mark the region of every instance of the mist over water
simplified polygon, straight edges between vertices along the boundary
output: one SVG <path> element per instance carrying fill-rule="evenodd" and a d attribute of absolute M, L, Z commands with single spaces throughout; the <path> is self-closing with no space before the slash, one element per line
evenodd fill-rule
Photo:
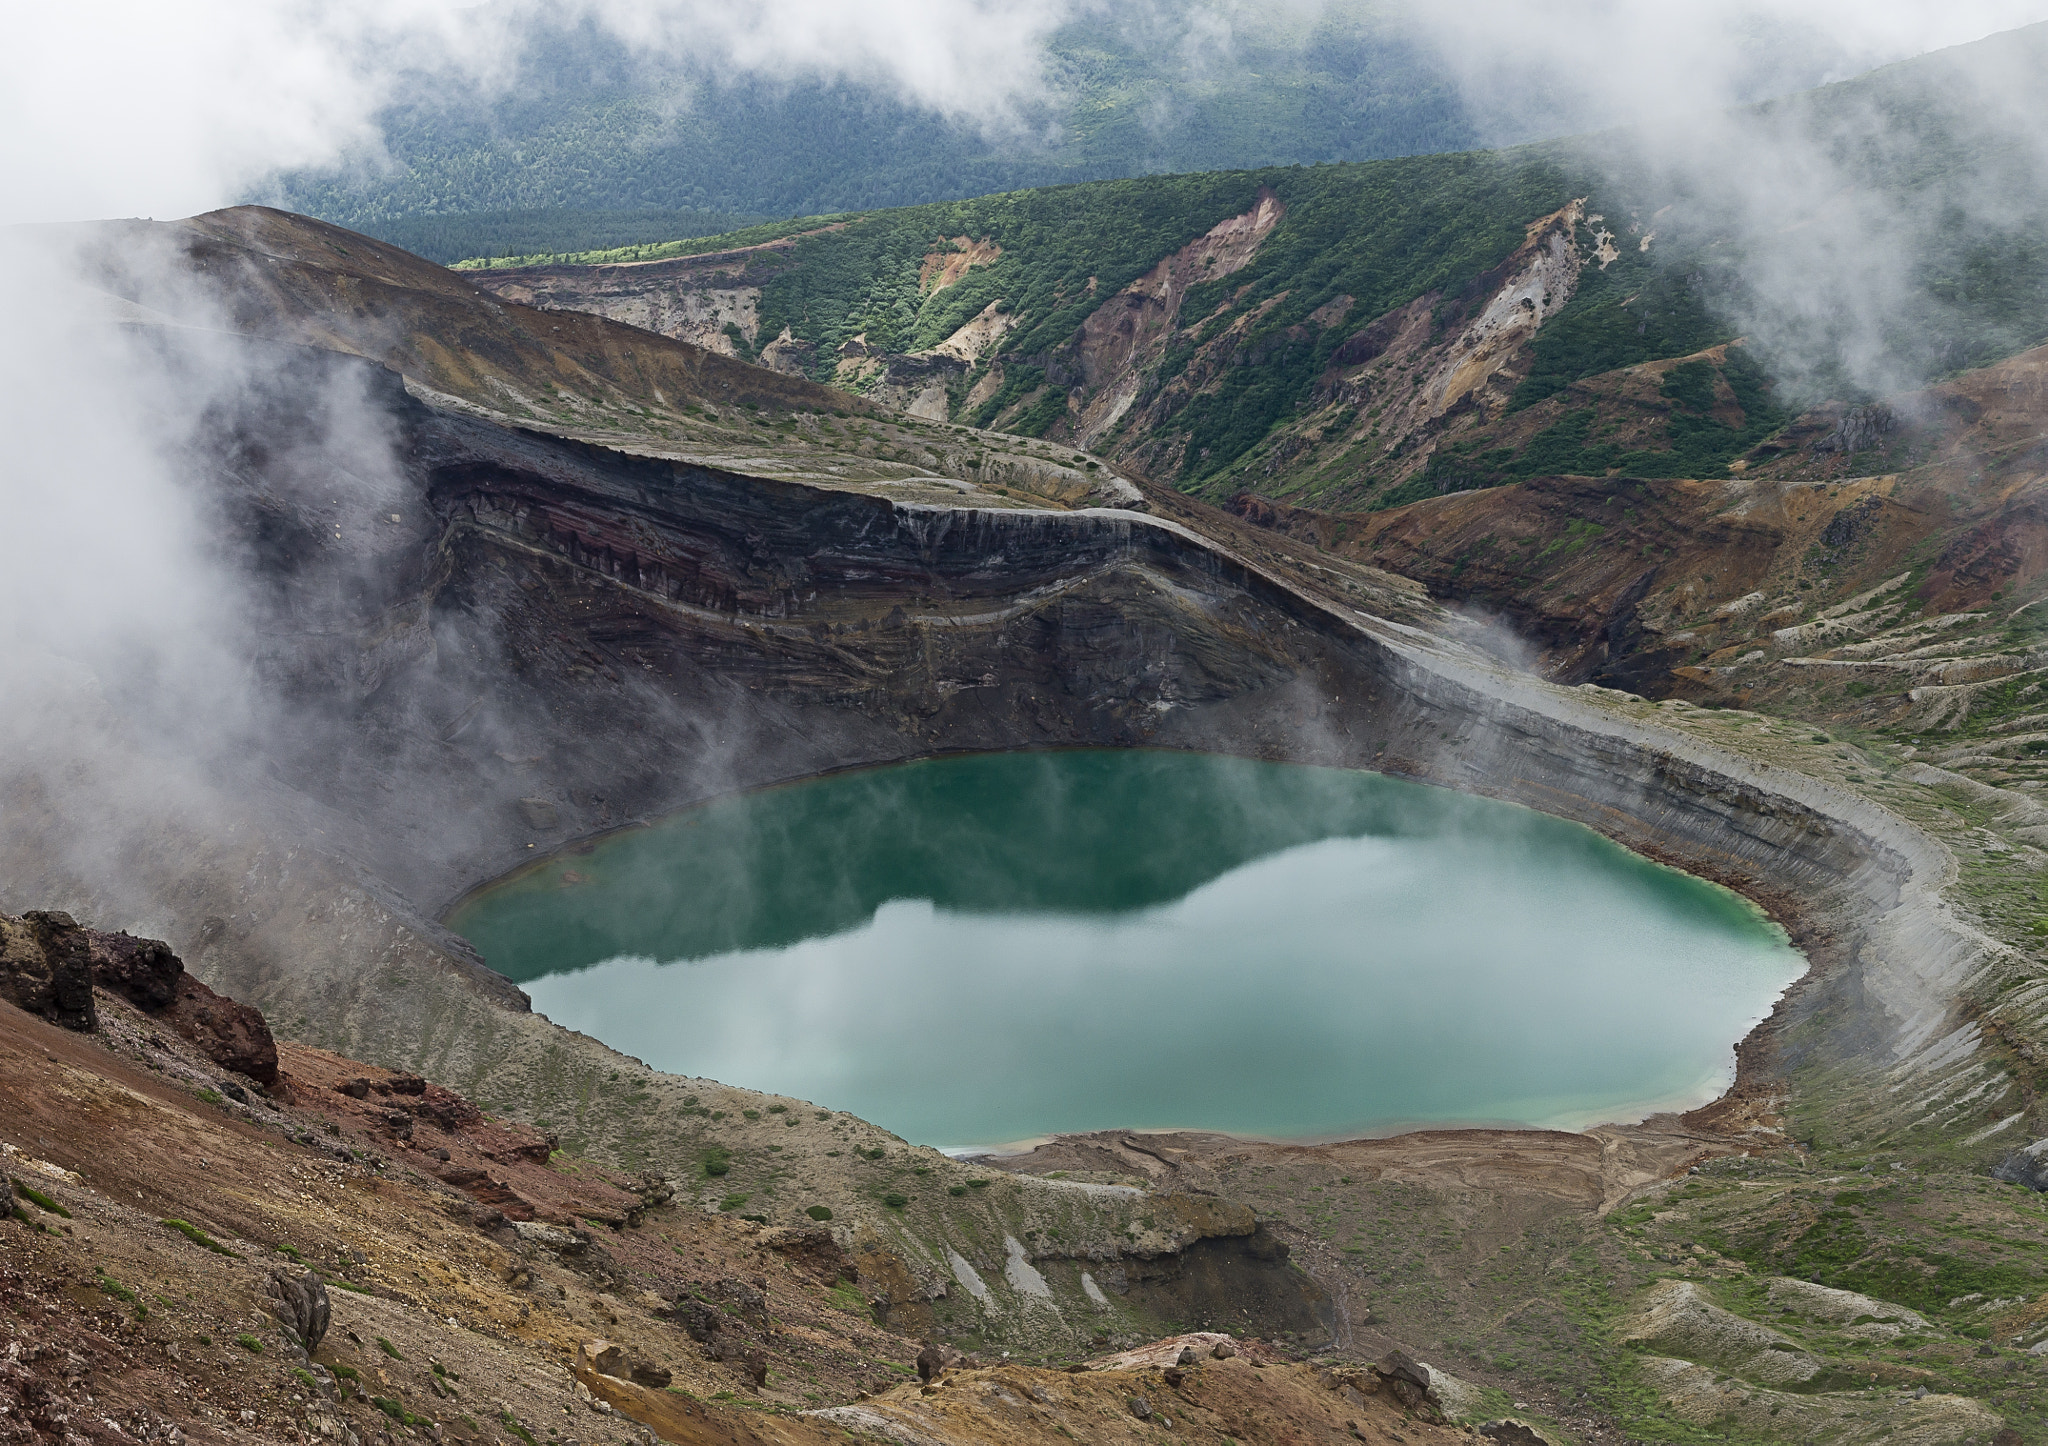
<path fill-rule="evenodd" d="M 663 1068 L 849 1109 L 918 1142 L 955 1148 L 1083 1129 L 1188 1127 L 1298 1139 L 1447 1122 L 1574 1126 L 1704 1102 L 1729 1082 L 1733 1046 L 1805 966 L 1777 928 L 1736 895 L 1632 855 L 1583 828 L 1522 809 L 1369 774 L 1170 753 L 1076 752 L 949 759 L 836 777 L 724 800 L 543 864 L 465 903 L 450 920 L 554 1019 Z"/>

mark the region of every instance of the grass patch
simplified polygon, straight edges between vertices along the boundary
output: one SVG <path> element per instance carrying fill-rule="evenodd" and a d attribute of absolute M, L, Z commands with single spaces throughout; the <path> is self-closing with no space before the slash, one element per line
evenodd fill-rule
<path fill-rule="evenodd" d="M 161 1224 L 183 1235 L 194 1244 L 225 1257 L 239 1259 L 239 1255 L 211 1238 L 207 1233 L 191 1223 L 178 1218 L 163 1218 Z"/>
<path fill-rule="evenodd" d="M 431 1419 L 409 1412 L 401 1402 L 391 1398 L 372 1397 L 372 1404 L 395 1422 L 404 1426 L 431 1429 L 435 1424 Z"/>
<path fill-rule="evenodd" d="M 532 1433 L 520 1423 L 509 1408 L 503 1408 L 499 1420 L 504 1427 L 528 1446 L 538 1446 Z"/>
<path fill-rule="evenodd" d="M 253 1354 L 261 1355 L 264 1349 L 262 1341 L 251 1333 L 244 1332 L 237 1335 L 234 1339 L 236 1344 Z"/>
<path fill-rule="evenodd" d="M 53 1198 L 18 1179 L 13 1182 L 16 1193 L 45 1212 L 67 1219 L 72 1218 L 71 1212 Z"/>
<path fill-rule="evenodd" d="M 137 1293 L 105 1273 L 103 1269 L 97 1268 L 97 1285 L 102 1292 L 133 1307 L 137 1320 L 145 1320 L 149 1313 L 148 1305 L 139 1299 Z"/>
<path fill-rule="evenodd" d="M 379 1349 L 389 1357 L 395 1360 L 403 1361 L 405 1358 L 396 1346 L 385 1337 L 377 1336 L 375 1342 Z"/>

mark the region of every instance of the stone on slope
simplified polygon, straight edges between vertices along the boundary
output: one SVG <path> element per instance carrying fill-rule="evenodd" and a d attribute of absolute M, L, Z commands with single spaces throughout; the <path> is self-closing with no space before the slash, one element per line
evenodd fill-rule
<path fill-rule="evenodd" d="M 315 1352 L 327 1332 L 331 1316 L 328 1294 L 319 1276 L 311 1271 L 297 1273 L 281 1268 L 271 1272 L 266 1285 L 266 1291 L 273 1314 L 295 1334 L 309 1355 Z"/>

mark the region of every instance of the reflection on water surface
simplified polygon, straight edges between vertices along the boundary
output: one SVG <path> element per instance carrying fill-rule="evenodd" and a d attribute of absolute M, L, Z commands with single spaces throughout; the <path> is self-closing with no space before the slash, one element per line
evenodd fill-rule
<path fill-rule="evenodd" d="M 468 900 L 449 921 L 554 1018 L 660 1067 L 846 1108 L 916 1141 L 956 1147 L 1102 1127 L 1196 1127 L 1282 1137 L 1323 1136 L 1428 1122 L 1582 1123 L 1705 1100 L 1727 1084 L 1734 1044 L 1805 967 L 1777 928 L 1728 891 L 1650 863 L 1575 825 L 1498 803 L 1370 774 L 1160 752 L 1083 751 L 945 758 L 730 797 L 543 864 Z"/>

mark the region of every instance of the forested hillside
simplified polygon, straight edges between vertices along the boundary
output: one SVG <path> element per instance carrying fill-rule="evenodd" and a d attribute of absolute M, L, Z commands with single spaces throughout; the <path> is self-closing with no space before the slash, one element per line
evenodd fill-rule
<path fill-rule="evenodd" d="M 277 177 L 249 197 L 348 225 L 439 260 L 625 245 L 648 239 L 632 212 L 790 216 L 905 205 L 1081 180 L 1277 163 L 1310 163 L 1459 150 L 1480 140 L 1451 78 L 1436 59 L 1399 35 L 1374 4 L 1324 7 L 1313 23 L 1273 14 L 1219 56 L 1158 45 L 1107 10 L 1088 15 L 1056 33 L 1048 50 L 1048 96 L 1015 129 L 986 134 L 868 88 L 785 77 L 734 77 L 687 66 L 656 70 L 589 25 L 540 30 L 518 84 L 494 101 L 442 94 L 395 107 L 380 119 L 389 162 Z"/>
<path fill-rule="evenodd" d="M 1329 508 L 1376 507 L 1535 475 L 1717 476 L 1805 406 L 1832 397 L 1851 403 L 2014 353 L 2048 336 L 2048 196 L 2025 148 L 1986 130 L 1969 106 L 1984 66 L 2048 68 L 2048 28 L 2035 27 L 1748 112 L 1757 132 L 1821 149 L 1878 117 L 1883 134 L 1841 162 L 1864 210 L 1902 219 L 1862 252 L 1799 254 L 1784 236 L 1828 227 L 1841 196 L 1790 196 L 1763 228 L 1710 185 L 1682 186 L 1618 136 L 1486 152 L 1112 181 L 767 225 L 741 233 L 474 273 L 507 297 L 602 312 L 939 418 L 1094 448 L 1191 491 L 1222 499 L 1244 490 Z M 1804 315 L 1784 317 L 1787 267 Z"/>

